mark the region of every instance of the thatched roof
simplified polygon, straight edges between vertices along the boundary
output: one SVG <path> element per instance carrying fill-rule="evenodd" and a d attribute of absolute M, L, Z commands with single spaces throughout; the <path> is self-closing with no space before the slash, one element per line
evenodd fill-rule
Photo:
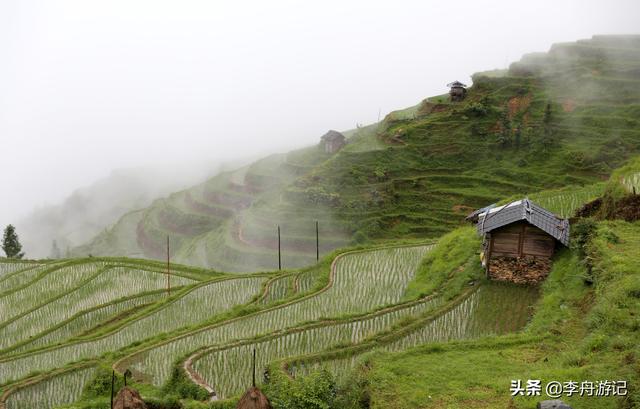
<path fill-rule="evenodd" d="M 267 397 L 257 387 L 253 386 L 254 387 L 249 388 L 239 401 L 235 409 L 272 409 L 271 405 Z"/>
<path fill-rule="evenodd" d="M 115 398 L 114 403 L 114 409 L 147 409 L 147 407 L 138 391 L 132 388 L 125 386 L 118 392 Z"/>

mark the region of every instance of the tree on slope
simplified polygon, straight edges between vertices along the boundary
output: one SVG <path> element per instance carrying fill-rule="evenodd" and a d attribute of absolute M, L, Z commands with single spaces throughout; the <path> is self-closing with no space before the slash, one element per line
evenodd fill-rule
<path fill-rule="evenodd" d="M 8 258 L 13 258 L 20 259 L 24 256 L 24 252 L 21 252 L 23 246 L 20 244 L 18 236 L 15 230 L 15 227 L 10 224 L 5 228 L 3 237 L 2 248 Z"/>

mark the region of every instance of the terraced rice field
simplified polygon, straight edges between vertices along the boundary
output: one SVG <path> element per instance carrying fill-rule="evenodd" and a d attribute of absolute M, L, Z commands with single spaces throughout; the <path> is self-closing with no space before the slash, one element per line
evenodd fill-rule
<path fill-rule="evenodd" d="M 441 299 L 436 297 L 400 308 L 396 308 L 364 318 L 351 321 L 312 326 L 295 330 L 286 334 L 220 350 L 207 351 L 193 356 L 193 371 L 216 391 L 217 397 L 226 398 L 239 394 L 246 388 L 247 374 L 251 373 L 253 348 L 258 351 L 256 363 L 258 368 L 264 368 L 271 362 L 288 357 L 319 352 L 339 344 L 357 343 L 379 332 L 388 330 L 405 319 L 422 315 L 441 304 Z"/>
<path fill-rule="evenodd" d="M 60 405 L 72 403 L 76 401 L 80 396 L 85 385 L 91 380 L 95 372 L 94 366 L 81 369 L 68 371 L 61 374 L 54 375 L 32 385 L 28 385 L 17 390 L 10 394 L 5 403 L 6 409 L 50 409 Z"/>
<path fill-rule="evenodd" d="M 604 184 L 601 183 L 593 185 L 578 187 L 565 191 L 553 191 L 530 195 L 530 199 L 536 203 L 558 215 L 565 218 L 572 217 L 576 210 L 578 210 L 583 204 L 591 201 L 602 195 L 604 191 Z"/>
<path fill-rule="evenodd" d="M 622 180 L 623 187 L 624 186 L 629 192 L 633 192 L 640 193 L 640 172 L 636 173 L 633 173 L 624 177 Z"/>
<path fill-rule="evenodd" d="M 53 297 L 65 294 L 70 288 L 74 288 L 97 275 L 104 266 L 104 263 L 81 263 L 55 269 L 29 283 L 28 285 L 0 297 L 0 316 L 4 322 L 25 312 Z"/>
<path fill-rule="evenodd" d="M 107 352 L 114 351 L 140 340 L 165 332 L 169 332 L 208 319 L 237 305 L 246 303 L 260 292 L 265 277 L 247 277 L 207 283 L 152 312 L 126 324 L 122 327 L 103 336 L 92 340 L 73 342 L 37 352 L 11 358 L 0 359 L 0 385 L 12 379 L 19 379 L 34 371 L 46 371 L 78 360 L 97 357 Z"/>
<path fill-rule="evenodd" d="M 313 289 L 320 275 L 315 269 L 282 275 L 241 275 L 197 280 L 198 274 L 172 277 L 174 291 L 170 297 L 163 291 L 166 277 L 159 266 L 137 267 L 113 264 L 103 261 L 48 266 L 0 299 L 15 300 L 16 294 L 22 295 L 30 304 L 17 308 L 4 301 L 13 316 L 1 324 L 0 385 L 23 379 L 35 371 L 47 372 L 81 360 L 95 359 L 159 334 L 181 331 L 163 341 L 158 341 L 119 360 L 115 365 L 121 372 L 130 367 L 139 378 L 160 386 L 166 382 L 176 362 L 188 356 L 187 367 L 215 389 L 220 398 L 235 396 L 244 389 L 251 364 L 251 349 L 258 349 L 258 367 L 263 368 L 273 361 L 323 352 L 340 345 L 365 345 L 371 336 L 398 330 L 407 319 L 424 319 L 444 304 L 437 295 L 418 301 L 399 304 L 422 259 L 431 246 L 421 245 L 346 253 L 334 260 L 329 284 L 324 289 L 282 305 L 269 308 L 269 303 Z M 519 319 L 509 319 L 510 326 L 488 325 L 491 319 L 505 314 L 504 305 L 510 305 L 512 314 L 525 318 L 527 310 L 512 307 L 530 299 L 520 293 L 515 300 L 496 290 L 481 288 L 445 314 L 430 321 L 423 327 L 388 344 L 385 348 L 395 350 L 430 341 L 462 338 L 509 331 L 521 325 Z M 37 378 L 32 382 L 18 382 L 16 387 L 5 390 L 6 408 L 50 408 L 75 401 L 94 374 L 93 366 Z M 216 323 L 214 318 L 233 308 L 256 301 L 264 310 Z M 30 296 L 30 290 L 44 292 L 45 298 Z M 5 277 L 30 271 L 14 269 Z M 90 335 L 101 326 L 103 336 Z M 345 365 L 353 365 L 356 359 L 344 359 Z"/>
<path fill-rule="evenodd" d="M 8 275 L 16 272 L 21 271 L 35 267 L 41 264 L 29 262 L 18 262 L 6 260 L 7 261 L 0 261 L 0 281 Z"/>
<path fill-rule="evenodd" d="M 6 274 L 0 276 L 0 296 L 27 284 L 37 278 L 42 272 L 55 268 L 55 264 L 35 264 L 31 265 L 27 264 L 28 267 L 21 268 L 13 264 L 14 268 L 6 266 L 7 263 L 3 263 L 6 269 Z M 21 262 L 20 265 L 25 266 Z"/>
<path fill-rule="evenodd" d="M 29 339 L 29 341 L 12 349 L 10 353 L 15 354 L 19 354 L 37 348 L 55 344 L 86 333 L 105 322 L 111 320 L 128 311 L 145 305 L 149 305 L 166 298 L 166 293 L 164 292 L 154 292 L 127 298 L 121 301 L 117 301 L 109 303 L 84 311 L 65 321 Z"/>
<path fill-rule="evenodd" d="M 156 385 L 161 385 L 168 379 L 172 363 L 189 352 L 206 346 L 221 345 L 236 340 L 245 339 L 319 319 L 366 312 L 399 302 L 421 259 L 430 246 L 417 246 L 352 253 L 343 256 L 335 261 L 332 285 L 323 292 L 309 296 L 295 302 L 264 311 L 195 332 L 133 355 L 120 363 L 118 367 L 131 367 Z"/>
<path fill-rule="evenodd" d="M 391 341 L 377 348 L 388 351 L 399 351 L 430 342 L 443 342 L 451 340 L 471 339 L 491 335 L 498 335 L 514 332 L 523 328 L 531 317 L 532 308 L 538 297 L 538 290 L 533 287 L 518 286 L 492 282 L 483 285 L 448 311 L 425 321 L 424 325 L 413 331 L 388 336 Z M 299 362 L 289 367 L 290 373 L 294 376 L 298 374 L 307 374 L 317 369 L 324 368 L 335 374 L 339 379 L 341 374 L 345 374 L 357 364 L 359 356 L 372 350 L 366 348 L 355 354 L 336 359 L 315 360 L 311 363 Z"/>
<path fill-rule="evenodd" d="M 104 270 L 81 285 L 59 297 L 4 324 L 0 324 L 0 350 L 25 340 L 49 328 L 52 322 L 58 322 L 66 320 L 78 312 L 121 298 L 136 294 L 164 288 L 166 284 L 166 278 L 164 274 L 125 267 L 111 267 Z M 181 286 L 194 283 L 193 280 L 178 276 L 173 278 L 174 285 Z M 30 291 L 39 291 L 41 287 L 36 287 Z M 60 270 L 68 274 L 68 269 Z M 30 290 L 28 286 L 25 290 Z"/>
<path fill-rule="evenodd" d="M 264 297 L 259 300 L 260 303 L 265 305 L 270 303 L 276 301 L 283 299 L 290 295 L 294 294 L 296 291 L 295 287 L 296 275 L 291 274 L 286 276 L 278 278 L 272 281 L 267 288 L 267 292 Z"/>
<path fill-rule="evenodd" d="M 482 286 L 462 302 L 446 313 L 439 316 L 420 329 L 396 340 L 383 348 L 387 350 L 393 351 L 402 350 L 418 345 L 430 342 L 442 342 L 450 340 L 468 339 L 491 335 L 498 335 L 516 331 L 525 326 L 532 314 L 532 308 L 538 297 L 537 288 L 504 284 L 495 282 L 491 282 Z"/>

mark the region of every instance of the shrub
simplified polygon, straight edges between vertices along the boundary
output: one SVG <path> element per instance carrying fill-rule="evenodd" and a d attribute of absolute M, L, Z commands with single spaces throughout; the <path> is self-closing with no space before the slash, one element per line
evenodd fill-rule
<path fill-rule="evenodd" d="M 182 407 L 179 398 L 176 396 L 170 395 L 163 398 L 151 398 L 145 399 L 145 403 L 148 409 L 181 409 Z"/>
<path fill-rule="evenodd" d="M 197 400 L 206 400 L 209 396 L 208 392 L 188 379 L 181 368 L 177 366 L 173 368 L 171 377 L 165 386 L 164 391 L 168 394 L 177 394 L 179 397 Z"/>
<path fill-rule="evenodd" d="M 467 115 L 474 117 L 482 117 L 486 116 L 489 112 L 489 108 L 487 106 L 480 102 L 474 102 L 470 104 L 469 104 L 465 110 L 464 113 Z"/>

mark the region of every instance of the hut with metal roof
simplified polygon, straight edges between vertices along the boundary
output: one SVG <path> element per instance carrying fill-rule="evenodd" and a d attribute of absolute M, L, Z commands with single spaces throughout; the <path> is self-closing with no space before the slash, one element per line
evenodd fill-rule
<path fill-rule="evenodd" d="M 326 134 L 322 136 L 320 144 L 325 152 L 331 154 L 335 153 L 339 150 L 346 144 L 346 140 L 345 136 L 341 133 L 334 130 L 329 130 Z"/>
<path fill-rule="evenodd" d="M 449 93 L 451 102 L 458 102 L 464 100 L 467 91 L 466 88 L 468 86 L 458 81 L 455 81 L 448 84 L 447 85 L 450 89 Z"/>
<path fill-rule="evenodd" d="M 568 246 L 570 229 L 569 221 L 558 216 L 525 198 L 502 206 L 490 208 L 478 214 L 477 228 L 478 234 L 483 235 L 483 251 L 481 257 L 489 278 L 520 283 L 537 283 L 545 279 L 551 269 L 551 259 L 558 246 Z"/>

